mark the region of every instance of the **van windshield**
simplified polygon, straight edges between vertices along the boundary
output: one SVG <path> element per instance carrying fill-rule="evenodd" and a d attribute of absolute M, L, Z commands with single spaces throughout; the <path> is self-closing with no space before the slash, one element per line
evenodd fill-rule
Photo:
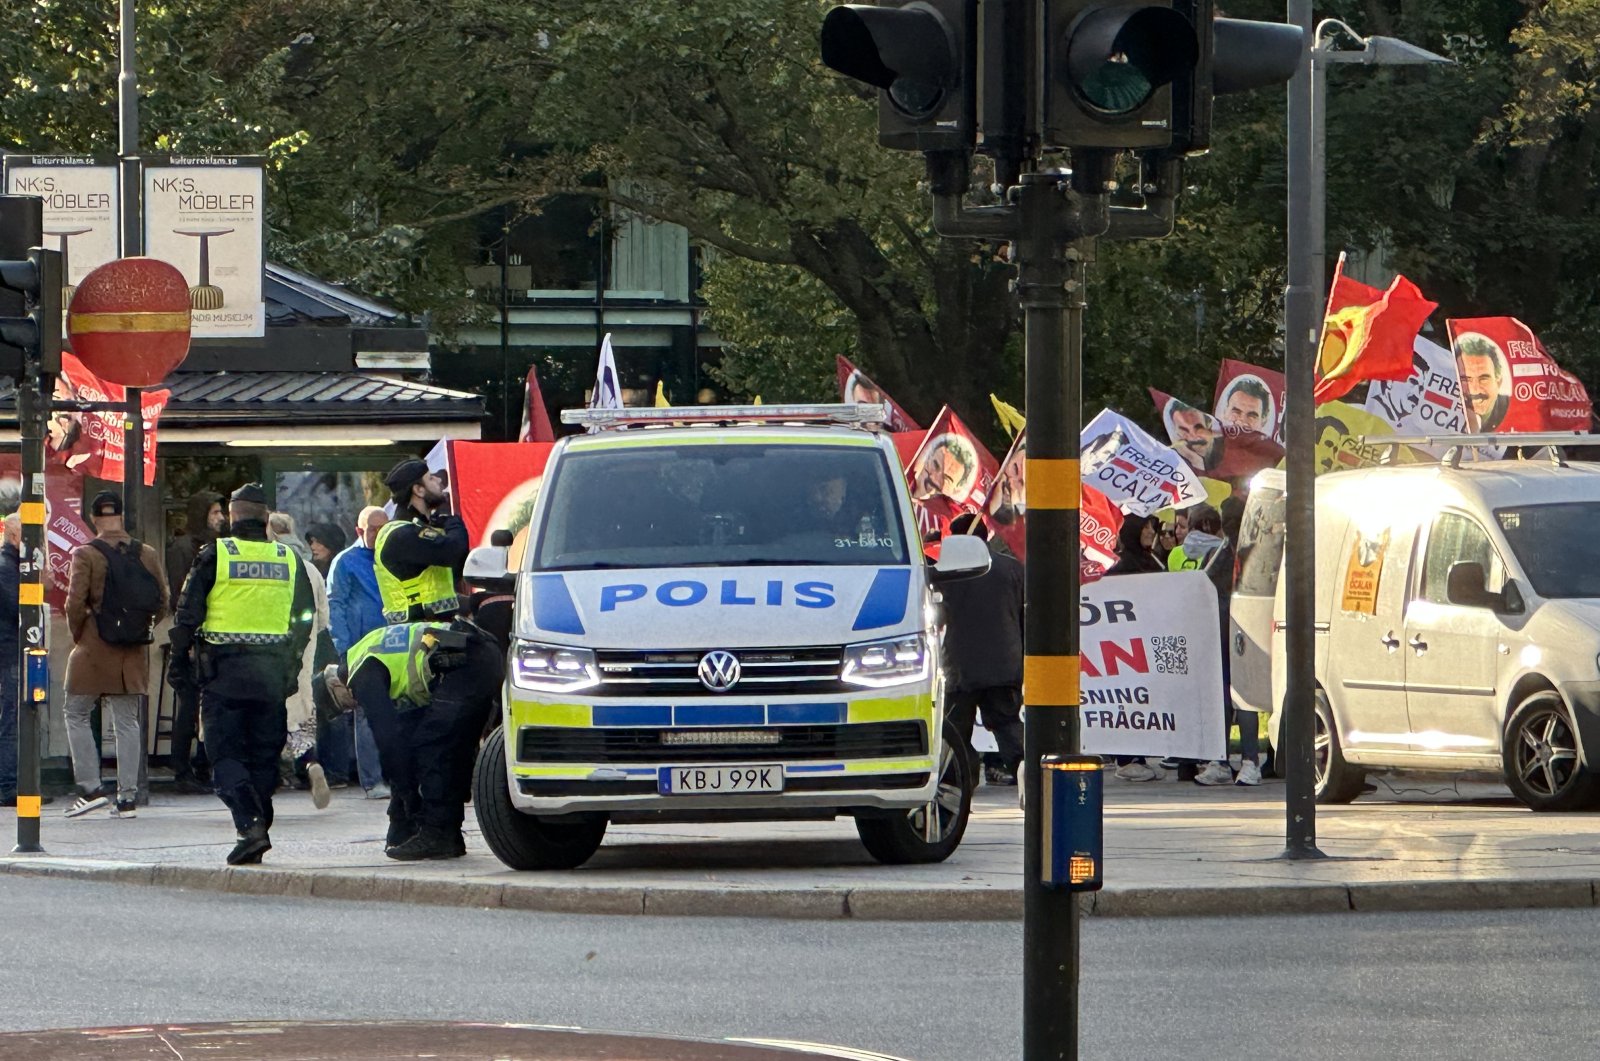
<path fill-rule="evenodd" d="M 1504 535 L 1535 591 L 1544 598 L 1600 598 L 1600 541 L 1594 533 L 1600 517 L 1600 501 L 1581 501 L 1495 509 L 1495 516 Z"/>
<path fill-rule="evenodd" d="M 692 444 L 634 446 L 570 453 L 557 463 L 529 567 L 534 570 L 760 565 L 875 565 L 908 563 L 908 551 L 889 463 L 877 448 L 791 444 Z"/>

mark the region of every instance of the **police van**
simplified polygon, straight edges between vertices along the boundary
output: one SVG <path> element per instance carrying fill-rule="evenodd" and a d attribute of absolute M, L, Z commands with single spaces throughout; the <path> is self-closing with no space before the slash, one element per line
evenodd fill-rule
<path fill-rule="evenodd" d="M 507 866 L 525 870 L 576 867 L 595 853 L 609 824 L 853 818 L 867 851 L 884 863 L 940 862 L 959 845 L 970 810 L 970 765 L 944 722 L 936 587 L 944 580 L 980 576 L 989 566 L 987 547 L 973 536 L 948 539 L 936 565 L 924 560 L 906 482 L 880 406 L 839 405 L 567 411 L 562 418 L 591 432 L 562 439 L 552 451 L 516 580 L 516 612 L 503 699 L 503 724 L 480 753 L 473 804 L 486 843 Z"/>
<path fill-rule="evenodd" d="M 1565 810 L 1600 805 L 1600 570 L 1594 544 L 1600 523 L 1600 464 L 1567 459 L 1574 435 L 1518 435 L 1521 459 L 1472 459 L 1512 441 L 1508 436 L 1451 436 L 1379 441 L 1431 446 L 1443 455 L 1436 463 L 1390 465 L 1320 475 L 1315 490 L 1315 790 L 1321 802 L 1349 802 L 1364 791 L 1367 772 L 1380 769 L 1499 774 L 1516 797 L 1534 810 Z M 1272 714 L 1272 732 L 1279 732 L 1285 683 L 1283 569 L 1287 496 L 1282 471 L 1270 468 L 1254 478 L 1240 529 L 1237 574 L 1231 610 L 1232 691 L 1237 705 Z"/>

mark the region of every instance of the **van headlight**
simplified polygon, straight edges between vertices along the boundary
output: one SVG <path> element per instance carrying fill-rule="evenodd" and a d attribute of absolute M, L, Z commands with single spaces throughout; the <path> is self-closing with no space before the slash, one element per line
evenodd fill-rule
<path fill-rule="evenodd" d="M 846 683 L 870 687 L 892 686 L 926 679 L 930 671 L 930 662 L 927 644 L 923 635 L 917 634 L 845 647 L 841 679 Z"/>
<path fill-rule="evenodd" d="M 593 650 L 520 641 L 514 645 L 511 655 L 511 677 L 514 687 L 532 691 L 568 692 L 589 688 L 600 682 Z"/>

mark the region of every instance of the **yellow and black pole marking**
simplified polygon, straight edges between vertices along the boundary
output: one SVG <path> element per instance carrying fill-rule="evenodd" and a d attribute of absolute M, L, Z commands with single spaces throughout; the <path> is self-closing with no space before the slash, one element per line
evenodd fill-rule
<path fill-rule="evenodd" d="M 45 399 L 38 375 L 20 379 L 17 390 L 22 459 L 21 545 L 19 551 L 19 650 L 15 676 L 18 709 L 17 836 L 15 852 L 42 852 L 40 837 L 41 798 L 40 793 L 39 721 L 48 709 L 48 672 L 45 639 L 46 606 L 44 601 L 45 535 L 46 507 L 44 501 L 43 443 Z"/>
<path fill-rule="evenodd" d="M 1076 893 L 1047 886 L 1040 763 L 1079 752 L 1079 451 L 1084 265 L 1093 256 L 1094 236 L 1106 229 L 1103 188 L 1082 196 L 1068 192 L 1060 175 L 1032 172 L 1022 176 L 1017 247 L 1019 297 L 1025 318 L 1027 432 L 1024 704 L 1026 709 L 1024 772 L 1025 815 L 1024 884 L 1024 1061 L 1057 1061 L 1078 1058 L 1079 905 Z"/>

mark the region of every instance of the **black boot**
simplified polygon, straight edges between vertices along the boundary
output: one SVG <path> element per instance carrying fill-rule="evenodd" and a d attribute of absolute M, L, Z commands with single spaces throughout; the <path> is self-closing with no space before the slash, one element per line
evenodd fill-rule
<path fill-rule="evenodd" d="M 237 834 L 237 843 L 225 860 L 230 865 L 260 864 L 263 856 L 272 846 L 268 837 L 267 823 L 262 818 L 253 819 L 246 830 Z"/>
<path fill-rule="evenodd" d="M 431 825 L 422 825 L 415 835 L 401 844 L 386 849 L 385 854 L 392 859 L 403 861 L 433 860 L 460 857 L 465 851 L 459 831 L 441 829 Z"/>
<path fill-rule="evenodd" d="M 402 845 L 414 837 L 418 831 L 418 826 L 413 819 L 391 819 L 385 841 L 385 848 L 386 852 Z"/>

